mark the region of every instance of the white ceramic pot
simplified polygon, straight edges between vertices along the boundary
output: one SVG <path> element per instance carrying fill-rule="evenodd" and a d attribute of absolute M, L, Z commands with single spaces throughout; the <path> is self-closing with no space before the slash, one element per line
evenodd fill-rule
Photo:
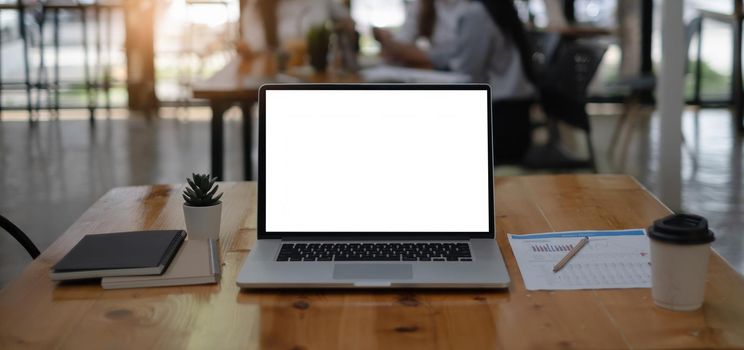
<path fill-rule="evenodd" d="M 184 203 L 183 208 L 186 229 L 189 239 L 219 239 L 220 232 L 221 216 L 222 203 L 207 207 L 198 207 L 190 206 Z"/>

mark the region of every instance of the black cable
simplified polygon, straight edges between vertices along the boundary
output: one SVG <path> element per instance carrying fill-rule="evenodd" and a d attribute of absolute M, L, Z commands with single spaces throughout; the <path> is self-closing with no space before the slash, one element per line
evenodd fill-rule
<path fill-rule="evenodd" d="M 33 260 L 40 255 L 39 250 L 23 231 L 5 217 L 0 214 L 0 226 L 8 232 L 22 245 L 31 256 Z"/>

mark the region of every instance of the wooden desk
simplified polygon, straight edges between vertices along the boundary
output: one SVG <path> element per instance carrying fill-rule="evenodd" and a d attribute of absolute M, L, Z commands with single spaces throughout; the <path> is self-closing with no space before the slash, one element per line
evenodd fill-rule
<path fill-rule="evenodd" d="M 495 199 L 498 238 L 513 284 L 508 291 L 362 291 L 338 292 L 310 291 L 262 292 L 240 291 L 235 285 L 236 275 L 255 239 L 256 183 L 223 183 L 222 188 L 226 190 L 221 241 L 224 271 L 220 285 L 103 291 L 98 284 L 56 285 L 49 280 L 48 269 L 86 233 L 157 228 L 183 228 L 180 187 L 165 185 L 113 189 L 91 207 L 72 227 L 0 293 L 0 349 L 13 348 L 166 348 L 391 349 L 489 348 L 494 349 L 711 348 L 744 348 L 744 280 L 717 253 L 711 257 L 705 305 L 701 310 L 687 313 L 666 311 L 653 305 L 649 289 L 601 290 L 546 292 L 526 291 L 504 232 L 522 233 L 582 229 L 619 229 L 643 227 L 670 212 L 630 177 L 610 175 L 571 175 L 497 178 Z"/>
<path fill-rule="evenodd" d="M 211 168 L 212 174 L 220 179 L 224 179 L 224 148 L 223 123 L 225 111 L 236 104 L 241 107 L 243 119 L 243 163 L 244 179 L 250 180 L 252 172 L 251 153 L 252 139 L 250 110 L 254 103 L 258 103 L 258 90 L 262 84 L 282 82 L 333 83 L 352 83 L 361 81 L 357 74 L 342 74 L 333 72 L 306 74 L 291 70 L 284 75 L 277 75 L 278 71 L 275 57 L 269 54 L 262 54 L 250 59 L 235 58 L 214 75 L 205 81 L 194 84 L 193 89 L 193 98 L 199 98 L 208 99 L 212 111 L 211 128 Z"/>

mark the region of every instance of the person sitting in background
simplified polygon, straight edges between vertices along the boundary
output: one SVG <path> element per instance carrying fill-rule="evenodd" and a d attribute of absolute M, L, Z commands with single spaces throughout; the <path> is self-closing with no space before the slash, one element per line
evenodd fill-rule
<path fill-rule="evenodd" d="M 406 66 L 431 68 L 431 61 L 436 61 L 441 57 L 448 57 L 456 47 L 457 32 L 458 8 L 467 0 L 420 0 L 410 3 L 406 10 L 406 18 L 399 32 L 393 33 L 385 29 L 373 28 L 374 37 L 381 43 L 381 56 L 391 63 Z"/>
<path fill-rule="evenodd" d="M 305 49 L 307 34 L 312 27 L 323 24 L 330 20 L 334 21 L 342 30 L 354 32 L 354 24 L 346 7 L 338 1 L 332 0 L 247 0 L 241 14 L 241 39 L 236 45 L 237 50 L 243 57 L 250 57 L 258 52 L 264 52 L 282 49 L 291 52 Z"/>
<path fill-rule="evenodd" d="M 531 136 L 530 109 L 536 93 L 531 63 L 532 53 L 523 25 L 511 0 L 469 0 L 458 6 L 455 44 L 451 50 L 442 50 L 440 55 L 428 55 L 418 58 L 426 58 L 425 65 L 435 69 L 452 71 L 468 75 L 473 83 L 490 83 L 492 94 L 492 121 L 494 152 L 494 162 L 499 163 L 519 163 L 531 145 Z M 398 49 L 394 46 L 382 49 L 389 51 Z M 384 46 L 388 45 L 384 40 L 380 42 Z"/>

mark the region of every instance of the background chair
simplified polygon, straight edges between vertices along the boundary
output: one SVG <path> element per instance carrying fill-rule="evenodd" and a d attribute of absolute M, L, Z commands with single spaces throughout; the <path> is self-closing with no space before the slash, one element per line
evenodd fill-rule
<path fill-rule="evenodd" d="M 40 253 L 38 249 L 26 234 L 19 228 L 4 216 L 0 215 L 0 227 L 5 230 L 13 236 L 26 250 L 33 259 L 34 259 L 40 255 Z"/>
<path fill-rule="evenodd" d="M 617 146 L 621 143 L 620 153 L 618 158 L 620 167 L 624 166 L 633 131 L 642 119 L 650 118 L 650 112 L 642 113 L 642 108 L 647 96 L 653 95 L 656 87 L 656 77 L 652 74 L 643 74 L 638 76 L 623 79 L 614 84 L 614 87 L 626 91 L 626 96 L 623 103 L 623 109 L 615 125 L 608 150 L 608 154 L 611 158 L 615 155 Z M 698 38 L 697 47 L 697 60 L 695 67 L 694 103 L 700 104 L 701 61 L 700 56 L 702 37 L 702 16 L 697 16 L 685 25 L 685 73 L 689 72 L 691 67 L 688 53 L 693 38 L 696 34 Z M 685 144 L 684 133 L 682 139 Z"/>
<path fill-rule="evenodd" d="M 532 67 L 535 74 L 538 77 L 544 76 L 545 71 L 550 63 L 554 62 L 555 55 L 561 42 L 561 34 L 556 32 L 534 31 L 528 33 L 533 48 Z"/>
<path fill-rule="evenodd" d="M 587 89 L 597 70 L 606 50 L 606 46 L 589 40 L 572 40 L 562 39 L 553 53 L 545 56 L 549 59 L 539 71 L 538 79 L 541 103 L 548 120 L 547 124 L 549 134 L 547 144 L 533 147 L 525 157 L 524 166 L 531 168 L 565 169 L 580 168 L 589 168 L 597 172 L 593 143 L 591 139 L 591 127 L 588 114 L 586 113 Z M 565 154 L 561 146 L 558 122 L 562 122 L 582 130 L 585 134 L 588 153 L 588 160 L 575 159 Z"/>

